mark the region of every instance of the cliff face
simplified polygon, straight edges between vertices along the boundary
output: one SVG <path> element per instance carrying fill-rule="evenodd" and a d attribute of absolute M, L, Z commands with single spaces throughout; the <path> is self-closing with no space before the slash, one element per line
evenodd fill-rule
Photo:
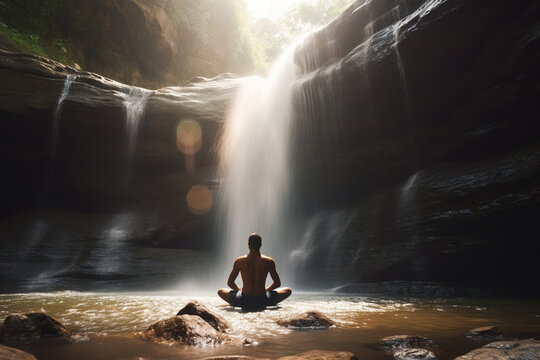
<path fill-rule="evenodd" d="M 310 254 L 301 266 L 305 271 L 302 282 L 312 279 L 329 284 L 391 279 L 486 282 L 501 287 L 514 287 L 527 291 L 528 274 L 536 274 L 534 255 L 539 232 L 536 218 L 539 208 L 539 179 L 540 144 L 538 134 L 540 73 L 536 65 L 540 59 L 538 29 L 538 4 L 531 1 L 520 2 L 498 1 L 486 3 L 455 0 L 439 1 L 359 1 L 326 28 L 315 34 L 297 50 L 296 58 L 304 73 L 297 107 L 304 115 L 298 122 L 297 136 L 305 140 L 298 147 L 299 181 L 306 203 L 305 231 L 299 246 Z"/>
<path fill-rule="evenodd" d="M 539 233 L 536 218 L 539 211 L 540 144 L 538 133 L 540 83 L 538 21 L 539 5 L 531 0 L 514 3 L 507 1 L 474 2 L 461 0 L 405 1 L 374 0 L 357 2 L 336 20 L 304 41 L 296 50 L 296 62 L 301 69 L 297 90 L 293 145 L 297 236 L 288 240 L 297 251 L 291 254 L 298 283 L 306 287 L 332 287 L 347 283 L 383 280 L 426 280 L 488 283 L 494 287 L 514 287 L 521 293 L 531 290 L 524 287 L 537 272 L 535 247 Z M 157 286 L 181 276 L 186 267 L 194 277 L 211 265 L 197 251 L 211 249 L 217 240 L 211 238 L 212 214 L 197 215 L 186 206 L 186 195 L 193 185 L 204 184 L 214 195 L 219 183 L 214 177 L 214 150 L 228 104 L 242 80 L 228 74 L 209 80 L 200 77 L 183 86 L 152 91 L 131 87 L 92 73 L 80 71 L 43 58 L 0 51 L 0 138 L 3 175 L 1 229 L 4 247 L 0 257 L 2 289 L 94 288 L 102 285 L 137 286 L 143 283 Z M 178 125 L 184 120 L 197 120 L 202 132 L 201 149 L 192 157 L 180 152 Z M 135 148 L 129 151 L 128 116 L 142 109 Z M 59 101 L 68 75 L 75 77 L 59 112 Z"/>
<path fill-rule="evenodd" d="M 0 92 L 1 165 L 3 170 L 1 229 L 4 249 L 0 258 L 0 271 L 3 289 L 44 289 L 56 285 L 71 288 L 107 286 L 109 279 L 116 286 L 162 285 L 173 273 L 178 275 L 188 265 L 195 271 L 204 263 L 198 260 L 196 251 L 209 247 L 210 221 L 206 209 L 189 209 L 186 197 L 192 186 L 203 185 L 213 193 L 216 185 L 213 173 L 214 146 L 217 141 L 218 132 L 230 99 L 242 80 L 228 73 L 212 79 L 198 78 L 182 87 L 172 87 L 151 91 L 122 84 L 93 73 L 82 72 L 47 59 L 34 56 L 0 51 L 0 75 L 3 80 Z M 190 136 L 190 128 L 185 135 L 179 134 L 179 125 L 186 119 L 199 125 L 200 137 L 194 141 L 196 152 L 186 150 L 181 136 Z M 129 129 L 133 120 L 139 122 L 133 149 L 129 148 Z M 59 108 L 59 101 L 68 77 L 73 81 Z M 136 108 L 143 98 L 145 107 Z M 138 119 L 130 118 L 140 110 Z M 32 283 L 42 273 L 42 280 Z M 138 284 L 128 283 L 132 277 Z"/>
<path fill-rule="evenodd" d="M 99 1 L 83 0 L 75 2 L 63 0 L 23 0 L 16 3 L 8 3 L 0 7 L 0 48 L 33 53 L 51 58 L 70 65 L 78 64 L 83 70 L 95 72 L 124 83 L 155 89 L 164 86 L 179 85 L 195 76 L 212 77 L 225 72 L 233 72 L 243 75 L 264 72 L 266 66 L 263 53 L 248 30 L 248 21 L 245 5 L 239 0 L 165 1 L 135 0 L 122 1 L 112 0 Z"/>

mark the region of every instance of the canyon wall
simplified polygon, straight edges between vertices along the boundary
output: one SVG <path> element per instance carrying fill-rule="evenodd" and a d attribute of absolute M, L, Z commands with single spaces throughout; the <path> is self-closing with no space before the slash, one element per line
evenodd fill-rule
<path fill-rule="evenodd" d="M 384 280 L 435 281 L 479 284 L 523 294 L 538 291 L 529 285 L 537 273 L 535 249 L 538 237 L 540 147 L 539 136 L 539 5 L 533 2 L 441 0 L 417 1 L 358 1 L 326 27 L 306 38 L 296 49 L 295 60 L 300 70 L 295 99 L 296 114 L 292 142 L 295 229 L 289 241 L 297 286 L 310 289 Z M 212 264 L 207 255 L 220 239 L 213 231 L 215 210 L 198 214 L 186 204 L 186 195 L 194 185 L 204 185 L 215 196 L 221 182 L 215 176 L 215 152 L 225 112 L 242 79 L 226 74 L 213 79 L 197 78 L 183 86 L 150 91 L 132 87 L 37 56 L 1 51 L 0 56 L 0 130 L 3 177 L 0 229 L 4 246 L 0 259 L 2 289 L 98 288 L 111 286 L 122 288 L 158 287 L 173 284 L 188 268 L 194 278 Z M 180 151 L 178 127 L 183 120 L 196 120 L 202 132 L 201 149 L 189 157 Z M 136 145 L 130 158 L 127 149 L 126 118 L 130 104 L 145 96 Z M 74 78 L 57 120 L 57 144 L 53 144 L 55 116 L 67 75 Z M 362 290 L 362 286 L 349 285 L 345 290 Z"/>

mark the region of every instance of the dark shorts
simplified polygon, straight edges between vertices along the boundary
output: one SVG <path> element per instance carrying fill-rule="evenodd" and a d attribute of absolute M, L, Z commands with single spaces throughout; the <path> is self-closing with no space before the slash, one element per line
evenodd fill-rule
<path fill-rule="evenodd" d="M 278 295 L 276 291 L 271 291 L 266 293 L 265 295 L 255 296 L 243 294 L 241 291 L 230 291 L 230 304 L 236 307 L 240 307 L 244 309 L 258 309 L 263 308 L 267 306 L 275 306 L 278 301 Z"/>

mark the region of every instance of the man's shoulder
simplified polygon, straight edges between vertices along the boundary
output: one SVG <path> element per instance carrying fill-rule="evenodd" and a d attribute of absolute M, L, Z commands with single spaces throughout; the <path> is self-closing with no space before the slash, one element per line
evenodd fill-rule
<path fill-rule="evenodd" d="M 235 259 L 235 262 L 242 262 L 246 260 L 247 259 L 247 255 L 243 255 L 245 256 L 241 256 Z"/>
<path fill-rule="evenodd" d="M 261 257 L 264 261 L 273 263 L 274 262 L 275 262 L 273 258 L 270 257 L 265 255 L 261 255 Z"/>

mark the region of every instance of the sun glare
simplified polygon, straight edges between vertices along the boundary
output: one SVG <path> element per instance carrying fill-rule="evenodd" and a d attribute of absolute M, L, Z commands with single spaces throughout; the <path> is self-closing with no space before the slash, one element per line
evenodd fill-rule
<path fill-rule="evenodd" d="M 277 18 L 284 14 L 290 7 L 298 3 L 305 2 L 309 3 L 316 2 L 313 0 L 246 0 L 246 3 L 248 10 L 254 19 L 257 20 L 263 18 Z"/>

